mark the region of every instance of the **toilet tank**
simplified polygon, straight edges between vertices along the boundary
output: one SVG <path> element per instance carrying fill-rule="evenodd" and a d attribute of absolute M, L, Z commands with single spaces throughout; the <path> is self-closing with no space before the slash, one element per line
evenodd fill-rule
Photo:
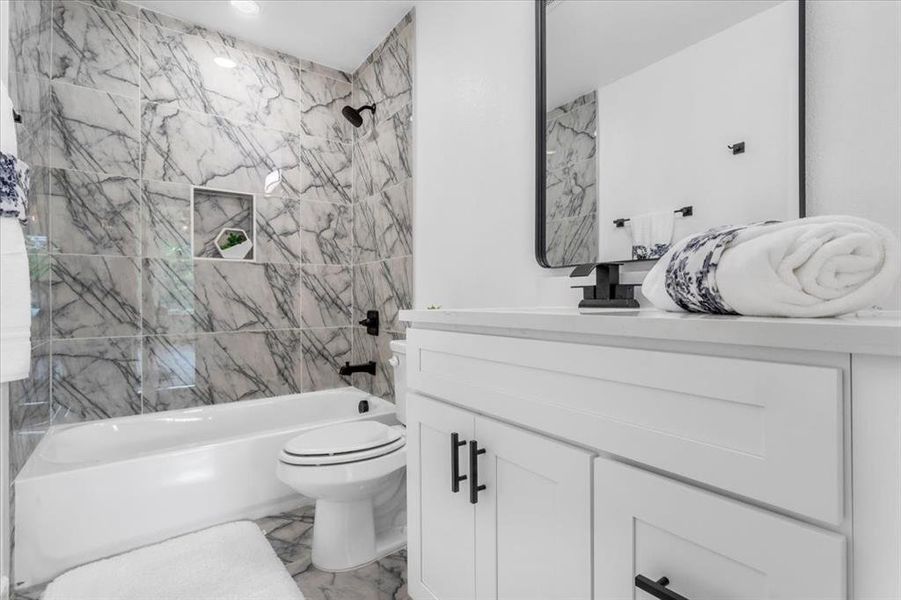
<path fill-rule="evenodd" d="M 406 340 L 395 340 L 390 342 L 390 348 L 393 355 L 390 360 L 390 363 L 394 369 L 394 383 L 396 410 L 396 416 L 399 422 L 406 424 Z"/>

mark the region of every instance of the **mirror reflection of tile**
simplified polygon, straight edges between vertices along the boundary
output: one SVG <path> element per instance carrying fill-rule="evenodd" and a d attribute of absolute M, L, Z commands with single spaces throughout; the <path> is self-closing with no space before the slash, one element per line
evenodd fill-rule
<path fill-rule="evenodd" d="M 223 258 L 215 243 L 223 229 L 239 229 L 245 232 L 250 240 L 254 243 L 254 201 L 252 195 L 231 193 L 197 188 L 194 193 L 193 212 L 193 228 L 194 256 L 205 258 Z M 252 248 L 243 260 L 253 260 L 255 252 Z"/>

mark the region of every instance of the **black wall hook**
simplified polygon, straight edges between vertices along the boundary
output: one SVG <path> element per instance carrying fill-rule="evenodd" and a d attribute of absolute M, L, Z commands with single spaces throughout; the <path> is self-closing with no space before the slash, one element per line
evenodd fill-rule
<path fill-rule="evenodd" d="M 14 108 L 12 111 L 13 117 L 13 121 L 18 124 L 20 124 L 24 121 L 20 113 L 18 113 Z"/>
<path fill-rule="evenodd" d="M 731 145 L 727 145 L 727 148 L 732 151 L 733 155 L 741 154 L 745 152 L 745 145 L 746 145 L 744 141 L 741 141 Z"/>

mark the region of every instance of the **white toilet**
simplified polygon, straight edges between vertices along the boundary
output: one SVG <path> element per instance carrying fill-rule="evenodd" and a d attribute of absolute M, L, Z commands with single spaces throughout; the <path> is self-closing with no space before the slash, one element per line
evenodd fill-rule
<path fill-rule="evenodd" d="M 361 421 L 327 426 L 304 433 L 290 440 L 280 453 L 277 469 L 279 479 L 303 495 L 316 500 L 313 536 L 312 561 L 315 567 L 323 571 L 338 572 L 357 568 L 401 549 L 406 543 L 406 501 L 405 378 L 405 341 L 391 341 L 393 356 L 389 363 L 394 367 L 396 417 L 400 424 L 388 425 L 375 421 Z"/>

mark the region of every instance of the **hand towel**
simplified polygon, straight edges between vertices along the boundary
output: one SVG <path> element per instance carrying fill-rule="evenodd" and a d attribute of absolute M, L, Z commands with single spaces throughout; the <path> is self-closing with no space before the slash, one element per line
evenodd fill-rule
<path fill-rule="evenodd" d="M 869 220 L 846 216 L 823 216 L 783 222 L 721 227 L 687 237 L 674 245 L 649 273 L 643 282 L 642 293 L 655 306 L 663 310 L 784 317 L 826 317 L 850 313 L 869 308 L 881 301 L 891 291 L 901 272 L 899 241 L 888 229 Z"/>
<path fill-rule="evenodd" d="M 671 211 L 660 211 L 631 217 L 629 221 L 632 237 L 632 259 L 656 259 L 664 255 L 669 249 L 672 241 L 675 217 L 675 213 Z"/>
<path fill-rule="evenodd" d="M 24 218 L 28 183 L 27 166 L 16 159 L 15 154 L 17 150 L 14 122 L 12 116 L 13 107 L 4 84 L 0 81 L 0 206 L 3 210 L 0 214 L 0 382 L 4 382 L 27 378 L 29 374 L 31 349 L 30 336 L 31 306 L 29 267 L 23 232 L 19 220 Z"/>

